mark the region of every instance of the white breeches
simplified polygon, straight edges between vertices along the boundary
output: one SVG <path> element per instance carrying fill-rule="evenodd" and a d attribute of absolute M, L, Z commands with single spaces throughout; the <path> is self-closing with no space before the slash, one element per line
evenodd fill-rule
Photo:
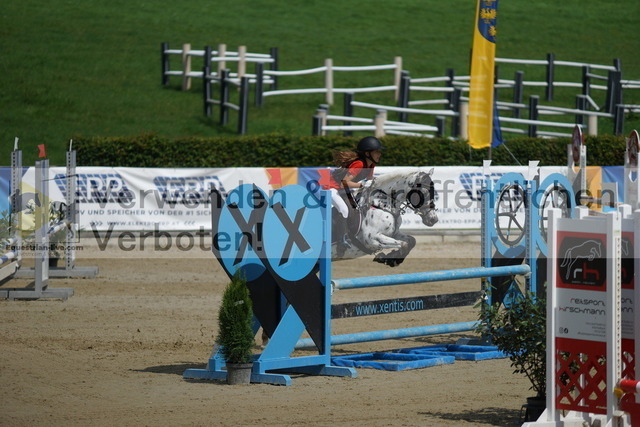
<path fill-rule="evenodd" d="M 334 189 L 330 189 L 332 198 L 332 204 L 340 213 L 345 219 L 348 217 L 349 212 L 348 207 L 343 198 L 338 194 L 338 190 Z"/>

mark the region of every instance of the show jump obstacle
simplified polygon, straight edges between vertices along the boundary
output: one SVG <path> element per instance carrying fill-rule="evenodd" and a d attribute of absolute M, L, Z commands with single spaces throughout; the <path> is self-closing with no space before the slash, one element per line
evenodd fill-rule
<path fill-rule="evenodd" d="M 547 274 L 547 395 L 546 410 L 537 421 L 525 424 L 531 426 L 594 425 L 619 426 L 639 425 L 640 421 L 640 398 L 637 375 L 640 370 L 640 360 L 636 356 L 640 351 L 640 310 L 635 310 L 635 301 L 640 301 L 640 258 L 635 250 L 640 244 L 640 214 L 637 152 L 640 145 L 637 132 L 633 131 L 628 139 L 624 173 L 625 202 L 615 210 L 603 213 L 589 211 L 586 207 L 577 207 L 575 216 L 569 219 L 558 210 L 550 209 L 548 223 L 549 260 Z"/>
<path fill-rule="evenodd" d="M 354 377 L 357 373 L 351 368 L 331 366 L 331 345 L 474 330 L 475 322 L 465 322 L 336 336 L 331 336 L 331 322 L 333 318 L 350 316 L 337 314 L 350 308 L 331 305 L 331 290 L 396 285 L 482 277 L 482 289 L 492 285 L 491 278 L 527 275 L 526 285 L 534 291 L 537 284 L 538 258 L 547 254 L 545 234 L 540 231 L 547 219 L 541 206 L 560 206 L 570 214 L 574 197 L 572 185 L 562 174 L 548 176 L 539 186 L 536 163 L 531 163 L 529 177 L 514 173 L 506 174 L 496 182 L 492 180 L 488 161 L 485 166 L 485 185 L 483 191 L 482 267 L 475 268 L 351 279 L 331 280 L 330 237 L 330 198 L 324 191 L 312 192 L 302 186 L 292 185 L 274 191 L 270 198 L 262 189 L 246 183 L 231 191 L 225 200 L 218 191 L 212 190 L 212 250 L 229 277 L 241 270 L 247 280 L 254 307 L 255 331 L 261 326 L 270 339 L 263 352 L 255 357 L 251 381 L 287 385 L 291 384 L 290 372 Z M 187 369 L 182 376 L 188 379 L 226 379 L 224 360 L 215 346 L 206 369 Z M 291 356 L 296 347 L 314 347 L 318 354 L 296 357 Z M 499 266 L 495 260 L 496 256 L 510 261 Z M 305 330 L 311 338 L 299 340 Z M 469 294 L 460 298 L 468 304 Z M 448 294 L 445 299 L 450 300 L 454 294 Z M 493 295 L 486 293 L 490 303 Z"/>
<path fill-rule="evenodd" d="M 12 153 L 11 188 L 11 210 L 12 234 L 7 243 L 8 250 L 0 259 L 0 281 L 12 278 L 34 278 L 34 286 L 26 288 L 0 288 L 0 299 L 22 299 L 58 298 L 64 300 L 73 295 L 73 288 L 49 288 L 49 279 L 56 277 L 95 277 L 98 272 L 98 267 L 84 267 L 76 266 L 75 248 L 78 230 L 78 212 L 76 188 L 76 152 L 70 148 L 66 155 L 66 169 L 64 179 L 66 186 L 65 203 L 62 208 L 63 218 L 55 224 L 50 224 L 49 187 L 49 159 L 37 161 L 35 165 L 35 194 L 24 194 L 22 186 L 22 152 L 17 148 L 17 140 Z M 21 233 L 22 210 L 28 200 L 33 200 L 34 205 L 35 225 L 34 243 L 35 263 L 33 268 L 28 268 L 22 265 L 22 251 L 23 241 Z M 65 267 L 53 268 L 49 266 L 50 237 L 65 229 L 64 251 Z"/>

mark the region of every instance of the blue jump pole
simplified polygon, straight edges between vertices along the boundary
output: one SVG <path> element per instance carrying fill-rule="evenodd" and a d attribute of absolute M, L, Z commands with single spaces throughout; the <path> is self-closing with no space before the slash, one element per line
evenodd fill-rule
<path fill-rule="evenodd" d="M 334 289 L 349 289 L 410 284 L 453 280 L 516 275 L 525 275 L 531 272 L 530 266 L 525 264 L 520 265 L 496 267 L 479 267 L 415 273 L 411 273 L 394 275 L 339 279 L 332 281 Z"/>
<path fill-rule="evenodd" d="M 388 330 L 375 331 L 331 336 L 331 346 L 338 345 L 395 339 L 422 336 L 436 335 L 470 331 L 474 330 L 478 322 L 473 321 L 467 322 L 437 325 Z M 314 346 L 314 342 L 309 338 L 297 340 L 295 348 L 304 348 Z"/>

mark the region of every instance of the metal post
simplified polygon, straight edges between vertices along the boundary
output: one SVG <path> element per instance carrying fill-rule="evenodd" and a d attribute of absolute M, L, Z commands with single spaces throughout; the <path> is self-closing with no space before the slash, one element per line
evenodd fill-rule
<path fill-rule="evenodd" d="M 255 106 L 259 107 L 263 105 L 264 75 L 264 64 L 259 61 L 256 65 L 256 69 L 255 100 Z"/>
<path fill-rule="evenodd" d="M 211 81 L 211 64 L 212 48 L 209 46 L 205 46 L 205 57 L 203 69 L 203 92 L 204 110 L 204 114 L 208 117 L 210 117 L 212 113 L 212 103 L 211 96 L 212 98 Z"/>
<path fill-rule="evenodd" d="M 322 120 L 321 116 L 315 114 L 312 118 L 312 136 L 320 136 L 321 134 Z"/>
<path fill-rule="evenodd" d="M 621 76 L 621 71 L 608 71 L 607 90 L 605 106 L 604 108 L 607 113 L 613 114 L 615 106 L 620 103 L 622 98 L 621 93 L 621 88 L 620 84 Z"/>
<path fill-rule="evenodd" d="M 167 52 L 169 49 L 169 43 L 163 42 L 161 45 L 161 55 L 162 85 L 166 87 L 169 83 L 169 77 L 168 72 L 170 68 L 169 56 Z"/>
<path fill-rule="evenodd" d="M 538 120 L 538 113 L 539 95 L 531 95 L 529 99 L 529 120 Z M 529 125 L 528 130 L 528 137 L 537 137 L 537 125 Z"/>
<path fill-rule="evenodd" d="M 447 87 L 453 87 L 453 83 L 455 74 L 455 70 L 452 68 L 448 68 L 446 71 L 446 75 L 448 79 L 445 83 L 446 88 Z M 452 101 L 453 93 L 451 92 L 447 92 L 446 97 L 447 100 L 449 104 L 449 109 L 453 109 L 452 105 Z"/>
<path fill-rule="evenodd" d="M 460 108 L 461 88 L 455 88 L 451 94 L 450 105 L 450 109 L 458 113 L 458 116 L 452 118 L 452 123 L 451 136 L 460 136 L 460 112 L 461 112 Z"/>
<path fill-rule="evenodd" d="M 343 115 L 349 117 L 353 116 L 353 108 L 352 104 L 354 97 L 354 93 L 344 93 L 343 110 Z M 353 132 L 349 131 L 344 131 L 343 136 L 352 136 Z M 344 124 L 345 126 L 349 126 L 353 123 L 350 121 L 345 121 Z"/>
<path fill-rule="evenodd" d="M 437 127 L 436 136 L 438 137 L 442 137 L 444 136 L 445 122 L 445 117 L 443 116 L 436 116 L 435 121 L 435 126 Z"/>
<path fill-rule="evenodd" d="M 409 103 L 410 89 L 410 79 L 408 71 L 403 71 L 400 80 L 400 86 L 398 102 L 398 107 L 403 108 L 408 108 Z M 404 122 L 408 122 L 408 113 L 404 112 L 398 112 L 398 120 Z"/>
<path fill-rule="evenodd" d="M 614 135 L 622 135 L 624 131 L 624 105 L 619 104 L 614 107 L 614 126 L 613 131 Z"/>
<path fill-rule="evenodd" d="M 271 64 L 271 70 L 274 71 L 278 71 L 279 69 L 279 51 L 277 47 L 272 47 L 270 50 L 270 54 L 273 60 Z M 278 77 L 276 76 L 271 76 L 272 80 L 271 90 L 277 90 L 278 86 Z"/>
<path fill-rule="evenodd" d="M 69 271 L 75 269 L 75 261 L 76 255 L 74 246 L 77 242 L 76 240 L 79 227 L 78 224 L 78 201 L 76 196 L 77 186 L 76 163 L 76 151 L 70 148 L 66 155 L 66 187 L 65 200 L 66 206 L 65 219 L 70 225 L 65 232 L 65 269 Z"/>
<path fill-rule="evenodd" d="M 547 63 L 546 78 L 547 82 L 546 95 L 546 100 L 553 100 L 554 92 L 554 68 L 555 54 L 551 53 L 547 53 Z"/>
<path fill-rule="evenodd" d="M 36 162 L 35 167 L 36 190 L 42 199 L 41 206 L 37 206 L 35 210 L 35 242 L 40 246 L 35 249 L 35 263 L 34 267 L 35 275 L 35 292 L 38 297 L 42 296 L 42 291 L 47 289 L 49 282 L 49 268 L 48 270 L 49 254 L 48 213 L 49 207 L 48 201 L 49 171 L 49 162 L 47 158 Z"/>
<path fill-rule="evenodd" d="M 613 64 L 616 70 L 622 72 L 622 70 L 621 59 L 617 58 L 616 57 L 613 61 Z"/>
<path fill-rule="evenodd" d="M 582 94 L 587 96 L 590 95 L 590 68 L 588 65 L 582 67 Z"/>
<path fill-rule="evenodd" d="M 245 76 L 241 78 L 240 93 L 239 109 L 238 130 L 238 134 L 242 135 L 246 134 L 247 129 L 248 109 L 249 87 L 249 78 Z"/>
<path fill-rule="evenodd" d="M 513 102 L 516 103 L 521 104 L 523 100 L 523 91 L 524 71 L 515 71 L 514 82 Z M 515 107 L 513 111 L 513 118 L 520 118 L 520 108 Z"/>
<path fill-rule="evenodd" d="M 227 79 L 229 73 L 229 69 L 224 69 L 219 73 L 220 85 L 220 124 L 225 126 L 228 122 L 228 105 L 227 107 L 229 93 L 229 89 Z"/>
<path fill-rule="evenodd" d="M 576 95 L 576 109 L 581 110 L 587 110 L 587 99 L 586 95 Z M 585 119 L 584 121 L 585 115 L 581 114 L 576 114 L 575 119 L 575 123 L 578 124 L 583 125 L 585 121 Z"/>

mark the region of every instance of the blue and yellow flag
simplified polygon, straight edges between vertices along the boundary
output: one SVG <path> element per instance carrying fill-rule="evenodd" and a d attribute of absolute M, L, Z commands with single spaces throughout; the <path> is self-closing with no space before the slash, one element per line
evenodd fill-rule
<path fill-rule="evenodd" d="M 473 46 L 471 66 L 469 101 L 468 136 L 470 145 L 474 148 L 483 148 L 498 145 L 498 141 L 494 141 L 493 129 L 494 119 L 494 71 L 496 40 L 497 12 L 498 0 L 478 0 L 473 37 Z"/>

